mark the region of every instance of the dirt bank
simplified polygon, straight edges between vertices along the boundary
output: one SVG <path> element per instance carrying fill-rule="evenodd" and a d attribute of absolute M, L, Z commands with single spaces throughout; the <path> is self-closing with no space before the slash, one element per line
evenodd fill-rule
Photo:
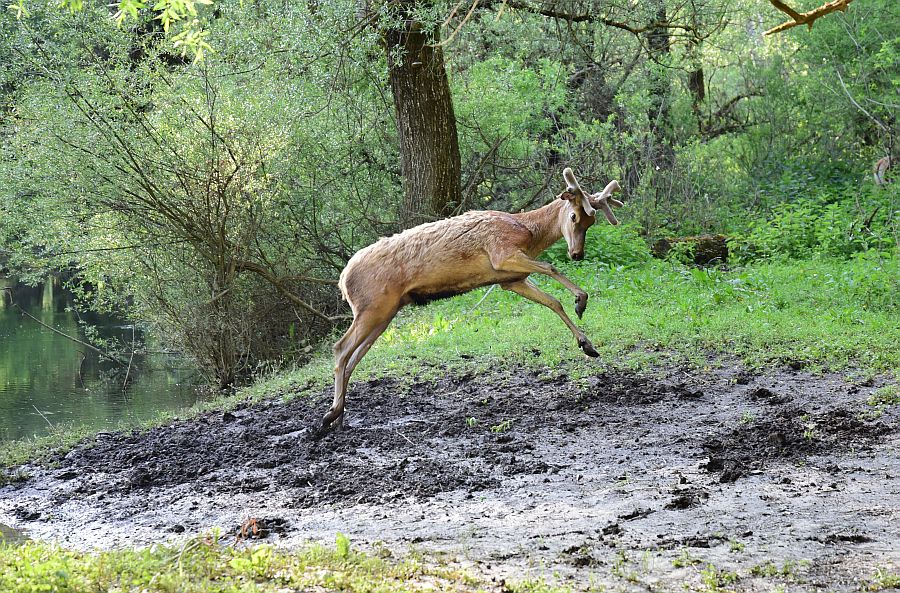
<path fill-rule="evenodd" d="M 553 575 L 581 586 L 599 582 L 629 588 L 696 586 L 768 591 L 774 586 L 855 590 L 881 568 L 897 571 L 900 557 L 899 405 L 878 411 L 864 403 L 878 385 L 849 383 L 839 376 L 815 376 L 790 369 L 756 376 L 728 364 L 703 371 L 605 372 L 576 381 L 549 373 L 520 372 L 449 377 L 433 384 L 382 380 L 352 385 L 347 430 L 316 440 L 309 435 L 330 402 L 330 393 L 289 401 L 270 401 L 155 429 L 145 434 L 100 434 L 93 446 L 79 448 L 46 467 L 30 467 L 30 480 L 0 489 L 0 522 L 74 546 L 108 546 L 177 540 L 215 527 L 232 534 L 251 517 L 269 541 L 288 546 L 309 540 L 332 541 L 339 530 L 361 546 L 381 542 L 400 554 L 411 547 L 435 551 L 493 577 Z"/>

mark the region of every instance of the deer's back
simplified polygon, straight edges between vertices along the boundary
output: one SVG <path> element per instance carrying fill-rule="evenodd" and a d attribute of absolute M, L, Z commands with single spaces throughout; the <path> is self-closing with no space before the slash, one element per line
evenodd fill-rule
<path fill-rule="evenodd" d="M 424 224 L 380 240 L 362 249 L 351 258 L 340 277 L 340 287 L 344 297 L 356 312 L 376 300 L 409 298 L 413 302 L 422 303 L 463 293 L 478 287 L 503 281 L 491 265 L 490 254 L 498 250 L 509 249 L 511 245 L 526 246 L 532 235 L 523 224 L 507 213 L 490 211 L 472 211 L 456 217 Z"/>

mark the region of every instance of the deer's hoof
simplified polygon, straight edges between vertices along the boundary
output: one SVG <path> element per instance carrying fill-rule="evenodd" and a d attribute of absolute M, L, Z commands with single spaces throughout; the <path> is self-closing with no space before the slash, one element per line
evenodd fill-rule
<path fill-rule="evenodd" d="M 595 358 L 600 356 L 593 346 L 590 341 L 585 338 L 578 341 L 579 346 L 587 356 L 593 357 Z"/>
<path fill-rule="evenodd" d="M 581 319 L 586 308 L 588 297 L 589 296 L 585 293 L 576 296 L 575 311 L 579 319 Z"/>
<path fill-rule="evenodd" d="M 343 409 L 339 412 L 335 410 L 330 410 L 323 418 L 321 427 L 316 432 L 317 437 L 320 437 L 332 431 L 340 430 L 343 426 L 344 418 L 345 415 Z"/>

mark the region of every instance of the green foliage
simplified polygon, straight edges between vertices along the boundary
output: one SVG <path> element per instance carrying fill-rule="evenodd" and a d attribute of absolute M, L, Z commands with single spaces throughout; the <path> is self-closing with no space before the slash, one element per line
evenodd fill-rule
<path fill-rule="evenodd" d="M 279 78 L 278 70 L 347 50 L 324 38 L 326 32 L 297 20 L 297 29 L 281 28 L 284 38 L 323 37 L 313 46 L 298 47 L 288 61 L 267 57 L 258 68 L 233 77 L 234 64 L 249 58 L 240 53 L 272 41 L 272 36 L 254 20 L 237 28 L 209 27 L 221 58 L 171 72 L 172 48 L 146 41 L 139 31 L 120 29 L 89 7 L 69 17 L 48 6 L 29 17 L 12 41 L 27 47 L 33 37 L 59 40 L 32 54 L 16 53 L 23 70 L 47 69 L 54 81 L 18 79 L 16 110 L 5 120 L 0 152 L 0 217 L 12 223 L 0 225 L 0 265 L 26 282 L 37 282 L 53 269 L 67 276 L 83 307 L 120 313 L 143 321 L 165 344 L 190 354 L 209 382 L 225 387 L 248 376 L 261 365 L 289 356 L 303 357 L 305 350 L 333 328 L 338 305 L 333 284 L 304 278 L 334 278 L 356 245 L 372 241 L 390 225 L 373 223 L 375 215 L 388 218 L 396 193 L 396 174 L 384 165 L 395 156 L 372 121 L 388 118 L 375 100 L 379 91 L 368 81 L 358 82 L 338 101 L 333 94 L 345 81 L 314 76 Z M 371 166 L 356 166 L 351 173 L 329 155 L 350 151 L 367 156 Z M 340 5 L 319 16 L 325 21 L 343 18 L 350 5 Z M 354 126 L 332 129 L 336 113 L 356 118 Z M 322 179 L 341 179 L 322 201 Z M 71 31 L 70 19 L 78 21 L 83 31 Z"/>
<path fill-rule="evenodd" d="M 646 242 L 639 234 L 640 228 L 633 223 L 624 223 L 617 226 L 610 226 L 603 217 L 599 215 L 598 222 L 588 230 L 585 242 L 585 259 L 596 262 L 608 267 L 633 267 L 648 262 L 652 257 Z M 545 253 L 545 257 L 555 263 L 560 264 L 569 261 L 566 242 L 561 240 L 549 248 Z"/>
<path fill-rule="evenodd" d="M 127 21 L 141 21 L 141 14 L 152 8 L 165 33 L 169 33 L 174 24 L 178 30 L 170 40 L 174 48 L 180 48 L 183 54 L 189 53 L 198 61 L 202 60 L 206 52 L 211 51 L 212 47 L 207 43 L 208 31 L 204 31 L 199 20 L 199 6 L 208 6 L 213 4 L 213 0 L 158 0 L 154 2 L 148 2 L 144 0 L 121 0 L 114 5 L 117 9 L 114 19 L 117 24 L 122 25 Z M 14 13 L 19 20 L 31 18 L 30 4 L 28 0 L 19 0 L 8 5 L 8 9 Z M 59 0 L 55 8 L 67 10 L 72 15 L 85 9 L 84 0 Z"/>
<path fill-rule="evenodd" d="M 804 259 L 817 256 L 846 258 L 870 250 L 890 252 L 897 248 L 897 194 L 893 188 L 883 189 L 872 186 L 861 188 L 846 185 L 821 190 L 812 197 L 776 204 L 769 219 L 753 221 L 745 234 L 737 236 L 730 244 L 731 251 L 740 262 L 763 258 L 783 258 Z"/>

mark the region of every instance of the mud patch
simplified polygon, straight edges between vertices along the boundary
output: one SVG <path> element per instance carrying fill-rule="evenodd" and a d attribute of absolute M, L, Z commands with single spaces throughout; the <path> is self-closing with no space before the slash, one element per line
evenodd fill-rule
<path fill-rule="evenodd" d="M 850 385 L 838 376 L 814 376 L 794 369 L 755 375 L 727 364 L 704 370 L 658 369 L 642 374 L 612 370 L 574 380 L 563 375 L 517 369 L 485 376 L 449 376 L 435 382 L 379 380 L 351 385 L 346 430 L 317 439 L 311 437 L 330 401 L 330 392 L 290 401 L 267 401 L 164 426 L 141 434 L 106 434 L 43 467 L 26 467 L 30 480 L 0 488 L 0 520 L 37 536 L 81 547 L 177 541 L 214 528 L 238 541 L 263 539 L 291 546 L 311 540 L 331 543 L 339 530 L 356 544 L 403 553 L 408 546 L 450 554 L 468 567 L 499 579 L 526 575 L 567 580 L 577 587 L 594 583 L 662 588 L 702 582 L 701 568 L 712 565 L 739 575 L 729 589 L 768 590 L 783 583 L 786 564 L 793 583 L 827 582 L 831 590 L 851 589 L 869 573 L 899 560 L 898 406 L 885 408 L 876 419 L 864 402 L 877 385 Z M 779 569 L 761 577 L 752 567 L 768 563 Z"/>
<path fill-rule="evenodd" d="M 291 490 L 295 507 L 302 508 L 323 503 L 349 503 L 380 502 L 406 496 L 427 497 L 441 492 L 462 489 L 474 492 L 496 485 L 496 477 L 481 459 L 499 459 L 507 448 L 490 438 L 476 439 L 484 454 L 474 458 L 462 450 L 449 451 L 441 447 L 428 448 L 428 442 L 447 438 L 452 431 L 428 418 L 438 404 L 422 389 L 418 398 L 406 396 L 396 381 L 374 381 L 364 385 L 349 429 L 315 439 L 316 418 L 329 406 L 327 393 L 311 399 L 299 398 L 289 402 L 268 402 L 158 428 L 143 434 L 112 435 L 87 448 L 77 449 L 59 461 L 67 475 L 81 475 L 79 486 L 64 496 L 122 493 L 188 484 L 193 491 L 209 495 Z M 510 462 L 504 469 L 514 473 L 518 465 Z M 465 425 L 460 411 L 459 423 Z"/>
<path fill-rule="evenodd" d="M 866 449 L 892 430 L 893 426 L 880 419 L 871 419 L 866 416 L 867 411 L 860 405 L 851 409 L 841 408 L 812 413 L 801 407 L 789 404 L 790 398 L 776 395 L 763 388 L 753 392 L 750 398 L 764 401 L 766 405 L 780 406 L 760 420 L 749 421 L 706 440 L 702 445 L 711 458 L 704 466 L 706 470 L 720 474 L 720 482 L 733 482 L 775 459 L 795 460 L 815 455 L 828 454 L 836 450 L 854 451 Z M 766 394 L 761 397 L 757 394 L 761 391 Z"/>

